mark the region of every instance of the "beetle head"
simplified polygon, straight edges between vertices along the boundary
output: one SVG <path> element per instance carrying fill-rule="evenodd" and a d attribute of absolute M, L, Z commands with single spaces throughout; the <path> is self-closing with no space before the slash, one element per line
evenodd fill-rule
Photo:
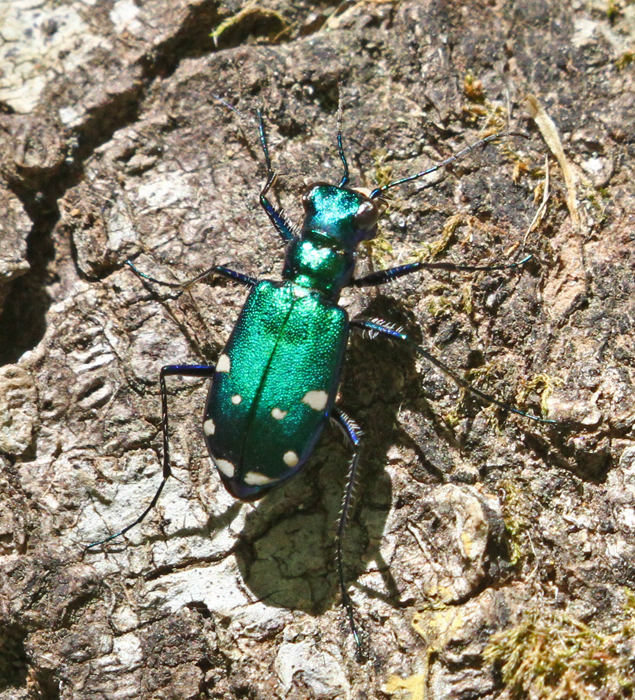
<path fill-rule="evenodd" d="M 355 190 L 319 182 L 310 185 L 305 189 L 302 200 L 306 212 L 302 231 L 302 235 L 312 232 L 332 238 L 346 248 L 356 248 L 360 242 L 374 238 L 377 232 L 377 223 L 380 213 L 380 209 L 377 203 L 364 194 Z"/>

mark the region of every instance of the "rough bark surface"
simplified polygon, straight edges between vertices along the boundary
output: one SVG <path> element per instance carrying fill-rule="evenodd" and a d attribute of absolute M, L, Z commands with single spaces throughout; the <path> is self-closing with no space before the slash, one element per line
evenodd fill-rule
<path fill-rule="evenodd" d="M 0 700 L 267 698 L 618 698 L 634 693 L 635 482 L 634 197 L 634 4 L 593 0 L 330 2 L 171 0 L 14 0 L 0 4 L 0 302 L 0 655 Z M 412 256 L 482 265 L 534 255 L 521 269 L 476 273 L 424 272 L 376 289 L 345 292 L 341 302 L 352 316 L 387 319 L 487 393 L 560 421 L 546 426 L 487 407 L 409 351 L 385 341 L 352 336 L 338 402 L 365 430 L 361 479 L 345 545 L 347 574 L 367 657 L 359 661 L 339 601 L 333 542 L 348 454 L 335 430 L 325 432 L 306 471 L 255 506 L 237 503 L 223 490 L 205 452 L 199 422 L 208 388 L 200 380 L 170 380 L 171 443 L 174 472 L 155 511 L 126 537 L 86 552 L 85 546 L 132 522 L 152 497 L 161 477 L 159 368 L 166 363 L 215 362 L 245 298 L 244 289 L 213 277 L 180 294 L 139 279 L 124 262 L 165 281 L 188 280 L 215 263 L 258 278 L 279 277 L 284 250 L 257 201 L 266 174 L 253 114 L 263 106 L 277 180 L 274 199 L 298 222 L 301 186 L 316 180 L 338 182 L 342 172 L 336 145 L 338 94 L 343 103 L 343 133 L 354 185 L 366 187 L 418 172 L 496 129 L 514 132 L 427 179 L 391 190 L 378 241 L 360 255 L 358 273 L 402 263 Z M 535 95 L 557 127 L 568 166 L 558 162 L 526 108 L 526 95 Z"/>

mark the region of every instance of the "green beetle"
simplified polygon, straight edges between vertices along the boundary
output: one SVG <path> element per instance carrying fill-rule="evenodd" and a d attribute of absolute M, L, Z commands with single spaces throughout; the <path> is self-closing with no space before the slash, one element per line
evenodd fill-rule
<path fill-rule="evenodd" d="M 282 282 L 260 281 L 253 287 L 226 347 L 217 362 L 206 407 L 203 428 L 210 453 L 229 492 L 240 500 L 254 500 L 301 469 L 307 461 L 332 411 L 339 384 L 340 372 L 349 332 L 349 316 L 337 303 L 342 287 L 351 282 L 358 243 L 376 235 L 379 210 L 375 202 L 355 191 L 324 184 L 315 184 L 308 189 L 303 199 L 306 215 L 300 235 L 289 238 Z"/>

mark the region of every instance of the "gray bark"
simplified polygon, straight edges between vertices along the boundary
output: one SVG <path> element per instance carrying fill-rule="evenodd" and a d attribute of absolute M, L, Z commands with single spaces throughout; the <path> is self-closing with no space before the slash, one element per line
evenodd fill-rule
<path fill-rule="evenodd" d="M 27 2 L 0 2 L 1 208 L 0 329 L 0 700 L 107 698 L 384 698 L 389 695 L 437 700 L 504 697 L 611 698 L 632 694 L 635 530 L 634 239 L 633 4 L 553 1 L 316 3 L 265 0 L 256 4 L 186 0 Z M 368 659 L 359 663 L 342 609 L 334 563 L 334 532 L 349 455 L 336 431 L 325 432 L 305 472 L 256 505 L 238 504 L 224 491 L 205 452 L 199 423 L 208 387 L 199 380 L 170 380 L 171 443 L 174 472 L 153 514 L 124 538 L 87 552 L 84 547 L 132 522 L 153 496 L 161 475 L 159 368 L 166 363 L 214 363 L 244 302 L 245 289 L 214 277 L 179 295 L 137 279 L 125 261 L 160 279 L 186 281 L 215 263 L 261 278 L 279 278 L 284 251 L 257 200 L 266 173 L 253 114 L 263 106 L 277 180 L 274 199 L 299 223 L 301 186 L 317 180 L 338 183 L 342 171 L 336 144 L 338 95 L 343 103 L 343 134 L 354 186 L 368 187 L 420 171 L 496 129 L 515 132 L 428 179 L 391 190 L 378 243 L 360 255 L 358 274 L 405 262 L 414 253 L 478 265 L 535 256 L 517 270 L 468 274 L 420 273 L 377 289 L 346 291 L 341 301 L 348 313 L 392 322 L 485 392 L 560 421 L 554 428 L 489 408 L 402 347 L 352 335 L 338 402 L 365 430 L 362 472 L 345 546 L 348 580 Z M 573 179 L 568 181 L 525 106 L 529 93 L 535 95 L 556 124 Z M 543 195 L 548 156 L 549 200 L 532 230 Z"/>

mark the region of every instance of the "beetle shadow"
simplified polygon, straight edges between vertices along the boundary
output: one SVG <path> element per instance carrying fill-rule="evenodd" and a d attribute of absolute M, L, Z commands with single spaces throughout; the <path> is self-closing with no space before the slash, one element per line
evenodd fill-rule
<path fill-rule="evenodd" d="M 351 454 L 337 430 L 325 429 L 312 458 L 304 470 L 279 489 L 266 496 L 246 518 L 236 555 L 243 581 L 255 596 L 267 604 L 319 615 L 338 603 L 341 598 L 335 558 L 335 534 Z M 397 414 L 404 400 L 404 388 L 412 387 L 421 392 L 413 351 L 385 339 L 370 340 L 354 329 L 350 335 L 337 404 L 362 428 L 361 458 L 353 508 L 344 537 L 345 578 L 348 586 L 356 586 L 370 596 L 386 599 L 395 607 L 399 606 L 399 590 L 380 551 L 386 522 L 392 503 L 392 482 L 386 470 L 389 449 L 396 443 L 403 443 L 403 435 L 398 425 Z M 411 326 L 412 321 L 393 298 L 380 296 L 375 298 L 365 310 L 364 317 L 380 317 L 394 323 Z M 382 578 L 384 591 L 378 592 L 355 581 L 372 563 Z"/>

